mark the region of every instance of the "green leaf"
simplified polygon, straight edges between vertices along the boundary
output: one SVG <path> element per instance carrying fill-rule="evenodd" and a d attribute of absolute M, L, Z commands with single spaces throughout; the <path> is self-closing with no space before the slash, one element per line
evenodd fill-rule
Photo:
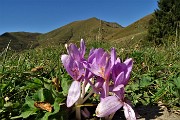
<path fill-rule="evenodd" d="M 152 80 L 152 78 L 148 76 L 143 76 L 141 80 L 139 81 L 140 85 L 139 83 L 140 87 L 146 87 L 152 84 L 151 78 Z"/>
<path fill-rule="evenodd" d="M 6 102 L 4 105 L 4 107 L 12 107 L 13 105 L 13 103 L 11 102 Z"/>
<path fill-rule="evenodd" d="M 45 100 L 43 92 L 44 89 L 42 87 L 40 90 L 39 89 L 37 93 L 38 97 L 38 101 L 44 101 Z"/>
<path fill-rule="evenodd" d="M 157 101 L 161 98 L 162 98 L 165 93 L 166 95 L 167 90 L 166 89 L 167 86 L 166 86 L 162 87 L 162 88 L 158 90 L 158 93 L 157 91 L 153 97 L 153 101 Z"/>
<path fill-rule="evenodd" d="M 180 89 L 180 77 L 179 77 L 175 79 L 174 80 L 174 84 L 178 87 L 176 88 Z"/>
<path fill-rule="evenodd" d="M 44 100 L 47 101 L 52 104 L 53 102 L 54 104 L 54 99 L 52 95 L 52 91 L 51 91 L 47 89 L 43 89 L 43 92 Z"/>
<path fill-rule="evenodd" d="M 30 109 L 32 108 L 28 109 L 20 114 L 19 116 L 11 117 L 11 119 L 25 118 L 27 118 L 32 115 L 36 114 L 36 110 L 34 109 Z"/>
<path fill-rule="evenodd" d="M 20 116 L 17 116 L 11 117 L 11 119 L 15 119 L 22 118 L 22 116 L 18 115 Z"/>
<path fill-rule="evenodd" d="M 28 95 L 25 99 L 25 104 L 26 104 L 31 108 L 36 108 L 34 105 L 34 100 L 32 100 Z"/>
<path fill-rule="evenodd" d="M 42 81 L 41 80 L 37 78 L 33 78 L 34 83 L 41 85 L 42 85 Z"/>
<path fill-rule="evenodd" d="M 52 84 L 48 83 L 44 83 L 44 87 L 49 90 L 53 89 L 52 88 Z"/>
<path fill-rule="evenodd" d="M 52 104 L 54 103 L 54 98 L 52 94 L 53 94 L 53 92 L 45 88 L 42 88 L 38 90 L 33 96 L 36 101 L 44 101 L 48 102 Z"/>
<path fill-rule="evenodd" d="M 46 112 L 42 119 L 43 120 L 48 120 L 50 118 L 48 117 L 54 115 L 59 112 L 60 108 L 59 103 L 59 99 L 56 99 L 53 105 L 54 107 L 53 106 L 54 110 L 52 113 L 48 112 Z"/>
<path fill-rule="evenodd" d="M 9 85 L 7 84 L 0 84 L 0 88 L 3 93 L 3 90 L 7 90 L 5 88 Z"/>
<path fill-rule="evenodd" d="M 0 109 L 3 108 L 4 104 L 4 100 L 1 96 L 0 98 Z"/>
<path fill-rule="evenodd" d="M 130 88 L 131 92 L 137 90 L 139 90 L 139 85 L 136 81 L 135 83 L 133 83 L 129 85 L 126 86 L 126 89 L 129 90 Z"/>
<path fill-rule="evenodd" d="M 32 110 L 28 110 L 24 112 L 22 112 L 20 116 L 24 118 L 28 118 L 31 114 L 32 115 L 37 111 Z"/>
<path fill-rule="evenodd" d="M 1 113 L 5 110 L 0 109 L 0 113 Z"/>
<path fill-rule="evenodd" d="M 68 93 L 69 88 L 72 82 L 72 81 L 65 77 L 66 78 L 62 78 L 61 85 L 63 92 L 64 95 L 66 96 Z"/>

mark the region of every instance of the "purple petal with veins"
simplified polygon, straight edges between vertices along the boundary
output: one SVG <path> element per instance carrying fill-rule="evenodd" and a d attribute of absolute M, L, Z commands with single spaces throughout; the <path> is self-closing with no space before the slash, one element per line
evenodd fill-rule
<path fill-rule="evenodd" d="M 96 60 L 96 63 L 100 63 L 103 55 L 104 55 L 105 51 L 101 48 L 99 48 L 94 51 L 94 52 Z"/>
<path fill-rule="evenodd" d="M 61 56 L 61 60 L 64 66 L 66 66 L 69 62 L 69 55 L 64 54 L 64 55 Z"/>
<path fill-rule="evenodd" d="M 133 63 L 133 62 L 131 58 L 124 61 L 126 62 L 123 63 L 117 62 L 114 66 L 114 67 L 112 71 L 112 78 L 114 82 L 115 82 L 117 78 L 121 72 L 124 72 L 124 77 L 122 81 L 121 79 L 121 84 L 124 84 L 126 86 L 129 81 L 130 74 L 132 69 Z"/>
<path fill-rule="evenodd" d="M 104 117 L 110 115 L 110 114 L 115 112 L 123 106 L 123 102 L 122 102 L 115 96 L 111 96 L 104 98 L 98 105 L 96 109 L 96 116 L 99 117 Z"/>
<path fill-rule="evenodd" d="M 113 91 L 120 91 L 124 86 L 125 85 L 121 84 L 119 85 L 115 87 L 114 87 Z"/>
<path fill-rule="evenodd" d="M 124 79 L 124 72 L 122 72 L 116 77 L 115 82 L 114 84 L 116 88 L 117 84 L 118 85 L 122 84 Z"/>
<path fill-rule="evenodd" d="M 124 101 L 124 92 L 125 94 L 124 86 L 125 85 L 121 84 L 119 85 L 115 87 L 114 86 L 113 92 L 117 95 L 115 96 L 119 98 L 117 99 Z"/>
<path fill-rule="evenodd" d="M 72 44 L 70 44 L 69 47 L 69 53 L 71 57 L 75 60 L 80 61 L 81 59 L 80 53 L 76 45 Z"/>
<path fill-rule="evenodd" d="M 81 83 L 78 81 L 73 81 L 69 89 L 67 99 L 67 107 L 70 107 L 79 99 L 81 91 Z"/>
<path fill-rule="evenodd" d="M 128 59 L 124 62 L 126 64 L 127 68 L 126 77 L 125 75 L 126 79 L 124 83 L 125 85 L 128 83 L 130 76 L 130 74 L 132 70 L 133 62 L 132 58 Z"/>
<path fill-rule="evenodd" d="M 135 112 L 134 111 L 130 105 L 126 103 L 125 102 L 123 106 L 124 112 L 124 114 L 127 120 L 136 120 Z"/>
<path fill-rule="evenodd" d="M 85 73 L 85 71 L 83 63 L 78 61 L 75 61 L 71 56 L 67 55 L 63 55 L 61 56 L 61 60 L 63 64 L 63 65 L 70 76 L 75 80 L 79 80 L 84 77 Z"/>

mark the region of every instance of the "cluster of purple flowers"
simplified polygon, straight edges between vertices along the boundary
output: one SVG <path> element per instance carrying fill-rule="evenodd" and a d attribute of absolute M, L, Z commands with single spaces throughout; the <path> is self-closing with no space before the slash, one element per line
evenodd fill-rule
<path fill-rule="evenodd" d="M 124 87 L 128 84 L 133 64 L 133 60 L 131 58 L 127 59 L 123 62 L 118 58 L 117 59 L 115 48 L 112 48 L 110 54 L 103 49 L 102 48 L 92 49 L 90 51 L 89 55 L 87 59 L 85 59 L 85 51 L 86 47 L 84 42 L 85 41 L 81 39 L 80 46 L 80 48 L 73 44 L 66 45 L 67 53 L 69 54 L 65 54 L 61 56 L 61 58 L 63 65 L 68 73 L 73 79 L 74 80 L 70 86 L 67 98 L 67 107 L 71 107 L 74 103 L 83 104 L 87 98 L 87 95 L 85 98 L 85 95 L 87 91 L 90 86 L 92 87 L 93 92 L 100 95 L 100 102 L 97 106 L 96 111 L 96 116 L 99 117 L 107 117 L 115 113 L 119 108 L 123 107 L 126 119 L 130 120 L 134 120 L 136 119 L 134 110 L 133 110 L 129 101 L 125 99 L 125 92 Z"/>

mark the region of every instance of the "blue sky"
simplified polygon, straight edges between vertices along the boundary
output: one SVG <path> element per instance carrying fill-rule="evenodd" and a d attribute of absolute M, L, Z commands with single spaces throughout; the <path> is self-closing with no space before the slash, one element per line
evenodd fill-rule
<path fill-rule="evenodd" d="M 69 23 L 74 21 L 87 19 L 92 17 L 96 17 L 103 20 L 110 22 L 116 22 L 124 27 L 127 26 L 141 18 L 153 12 L 157 7 L 157 0 L 0 0 L 0 34 L 7 32 L 15 32 L 19 31 L 32 32 L 36 32 L 45 33 L 65 25 Z"/>

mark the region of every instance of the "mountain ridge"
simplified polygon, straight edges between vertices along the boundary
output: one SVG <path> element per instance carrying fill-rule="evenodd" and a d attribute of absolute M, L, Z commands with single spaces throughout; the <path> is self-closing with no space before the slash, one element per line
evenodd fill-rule
<path fill-rule="evenodd" d="M 102 34 L 99 32 L 105 32 L 103 31 L 104 29 L 106 33 L 105 36 L 106 36 L 111 33 L 112 33 L 114 29 L 120 29 L 124 28 L 120 25 L 116 23 L 108 22 L 101 20 L 97 18 L 93 17 L 85 20 L 75 21 L 70 23 L 66 25 L 49 32 L 41 35 L 39 38 L 40 42 L 40 44 L 43 44 L 43 42 L 53 44 L 62 44 L 66 43 L 70 41 L 76 41 L 82 38 L 87 39 L 104 39 L 98 34 Z M 103 29 L 100 29 L 101 28 Z"/>
<path fill-rule="evenodd" d="M 38 33 L 22 32 L 6 32 L 1 35 L 0 36 L 0 51 L 3 51 L 5 49 L 9 42 L 10 42 L 10 48 L 13 50 L 21 51 L 21 50 L 33 48 L 37 47 L 39 44 L 36 37 L 40 35 L 42 33 Z"/>
<path fill-rule="evenodd" d="M 27 49 L 34 48 L 38 46 L 45 46 L 49 45 L 49 46 L 53 45 L 64 44 L 70 42 L 76 42 L 80 40 L 82 38 L 86 40 L 91 40 L 89 41 L 95 40 L 110 41 L 121 42 L 122 40 L 126 40 L 133 36 L 133 35 L 137 36 L 144 36 L 144 34 L 146 34 L 149 23 L 149 20 L 152 18 L 153 14 L 150 14 L 138 20 L 130 25 L 126 27 L 122 27 L 122 26 L 115 22 L 108 22 L 103 20 L 97 19 L 99 18 L 94 17 L 84 20 L 75 21 L 63 26 L 46 33 L 42 34 L 42 33 L 19 32 L 7 32 L 1 35 L 0 36 L 0 51 L 2 51 L 7 45 L 10 39 L 12 40 L 10 47 L 14 50 L 22 50 Z"/>

